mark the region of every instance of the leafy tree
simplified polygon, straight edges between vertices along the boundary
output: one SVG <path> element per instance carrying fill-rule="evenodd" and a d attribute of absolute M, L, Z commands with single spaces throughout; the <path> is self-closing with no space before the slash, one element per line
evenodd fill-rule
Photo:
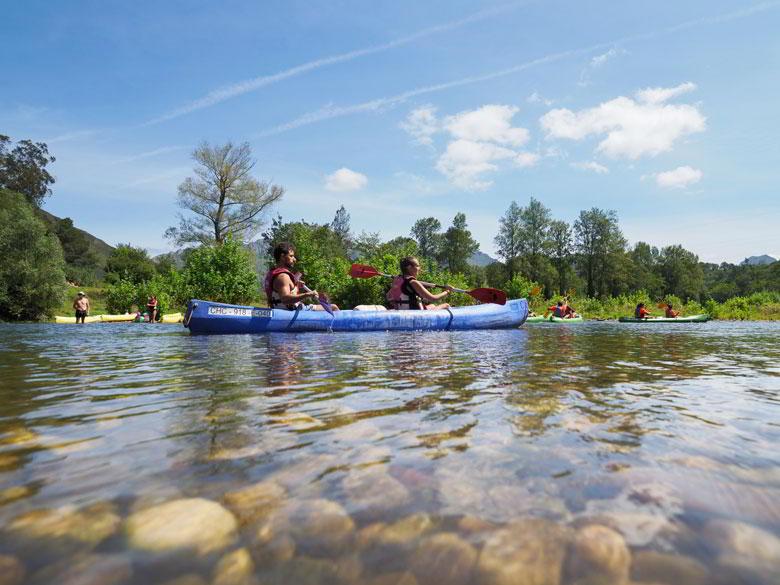
<path fill-rule="evenodd" d="M 629 257 L 631 261 L 631 266 L 630 285 L 632 290 L 645 290 L 651 298 L 657 299 L 662 296 L 664 289 L 664 280 L 658 272 L 659 268 L 659 259 L 660 253 L 656 247 L 652 247 L 648 244 L 644 242 L 638 242 L 629 253 Z"/>
<path fill-rule="evenodd" d="M 381 244 L 381 239 L 378 232 L 367 232 L 363 231 L 354 239 L 353 246 L 359 257 L 366 258 L 374 255 Z"/>
<path fill-rule="evenodd" d="M 703 291 L 703 272 L 696 255 L 679 245 L 664 247 L 660 253 L 659 264 L 661 274 L 666 284 L 666 295 L 671 294 L 686 300 L 691 299 L 699 300 Z"/>
<path fill-rule="evenodd" d="M 254 268 L 254 260 L 251 254 L 240 242 L 229 237 L 220 245 L 204 245 L 194 250 L 188 255 L 183 273 L 183 285 L 192 297 L 224 303 L 247 304 L 258 298 L 259 291 L 258 278 Z"/>
<path fill-rule="evenodd" d="M 63 301 L 65 283 L 65 264 L 61 247 L 56 237 L 48 231 L 44 222 L 36 216 L 34 209 L 22 194 L 0 189 L 0 257 L 4 259 L 0 265 L 0 319 L 36 319 L 44 315 L 49 315 Z"/>
<path fill-rule="evenodd" d="M 351 243 L 350 222 L 350 215 L 342 204 L 337 211 L 331 224 L 331 228 L 336 235 L 341 241 L 343 243 L 344 251 L 347 252 Z"/>
<path fill-rule="evenodd" d="M 122 314 L 130 311 L 133 306 L 140 307 L 145 305 L 145 300 L 139 300 L 139 284 L 129 279 L 124 278 L 120 278 L 106 288 L 106 308 L 109 313 L 113 313 Z"/>
<path fill-rule="evenodd" d="M 462 213 L 457 213 L 453 220 L 452 226 L 445 232 L 441 252 L 441 257 L 450 272 L 464 274 L 468 272 L 469 267 L 468 262 L 472 255 L 478 250 L 479 244 L 472 238 L 471 233 L 467 228 L 466 216 Z"/>
<path fill-rule="evenodd" d="M 74 227 L 71 217 L 54 221 L 53 230 L 61 244 L 66 264 L 66 277 L 68 281 L 82 285 L 95 283 L 100 262 L 98 256 L 84 232 Z"/>
<path fill-rule="evenodd" d="M 255 164 L 251 157 L 251 148 L 247 142 L 237 146 L 230 142 L 221 146 L 211 146 L 205 141 L 192 153 L 197 165 L 194 170 L 197 178 L 187 178 L 178 188 L 178 206 L 193 215 L 189 218 L 179 214 L 180 223 L 178 228 L 172 227 L 165 232 L 178 246 L 193 243 L 222 245 L 229 236 L 246 241 L 256 234 L 261 224 L 263 211 L 282 197 L 285 191 L 283 187 L 256 180 L 250 174 Z"/>
<path fill-rule="evenodd" d="M 548 232 L 551 219 L 550 210 L 532 196 L 527 207 L 521 209 L 519 218 L 521 227 L 521 233 L 520 250 L 524 258 L 524 263 L 528 276 L 535 281 L 541 280 L 544 275 L 549 273 L 549 263 L 546 258 L 549 247 Z"/>
<path fill-rule="evenodd" d="M 502 218 L 499 219 L 499 233 L 494 240 L 497 247 L 498 255 L 504 259 L 508 272 L 508 276 L 510 280 L 514 277 L 516 270 L 519 257 L 523 250 L 523 233 L 522 210 L 514 200 L 512 202 Z"/>
<path fill-rule="evenodd" d="M 559 294 L 563 295 L 570 285 L 572 244 L 572 235 L 570 226 L 564 221 L 560 220 L 551 220 L 548 231 L 550 255 L 551 261 L 557 273 L 557 282 Z"/>
<path fill-rule="evenodd" d="M 626 242 L 618 225 L 617 215 L 613 210 L 607 211 L 596 208 L 581 212 L 574 224 L 575 249 L 578 254 L 578 264 L 587 289 L 587 297 L 608 296 L 615 287 L 618 278 L 625 269 L 623 259 Z"/>
<path fill-rule="evenodd" d="M 149 257 L 145 249 L 138 247 L 134 247 L 129 244 L 120 244 L 112 251 L 107 260 L 106 265 L 106 279 L 108 283 L 113 283 L 123 279 L 136 283 L 151 279 L 156 271 L 155 264 Z"/>
<path fill-rule="evenodd" d="M 31 204 L 40 207 L 44 199 L 52 193 L 49 186 L 56 181 L 46 169 L 47 164 L 54 162 L 55 158 L 49 155 L 47 144 L 40 142 L 35 143 L 29 140 L 23 140 L 17 143 L 16 147 L 9 151 L 8 146 L 12 140 L 7 136 L 0 134 L 0 189 L 5 189 L 23 194 Z"/>
<path fill-rule="evenodd" d="M 429 260 L 437 258 L 440 254 L 442 243 L 441 224 L 439 220 L 433 217 L 428 217 L 417 220 L 411 229 L 411 236 L 416 240 L 419 254 L 423 259 Z"/>

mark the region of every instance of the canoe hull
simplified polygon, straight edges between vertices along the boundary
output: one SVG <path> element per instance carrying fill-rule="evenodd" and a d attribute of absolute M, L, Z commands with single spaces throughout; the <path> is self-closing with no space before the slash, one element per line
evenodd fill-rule
<path fill-rule="evenodd" d="M 685 317 L 669 318 L 662 317 L 645 319 L 638 319 L 631 317 L 621 317 L 617 320 L 622 323 L 645 323 L 649 324 L 664 323 L 701 323 L 710 320 L 710 316 L 706 314 L 702 314 L 698 315 L 694 315 Z"/>
<path fill-rule="evenodd" d="M 540 316 L 533 317 L 529 317 L 526 319 L 526 323 L 555 323 L 568 324 L 581 323 L 585 320 L 581 316 L 573 318 L 561 318 L 552 316 L 548 317 Z"/>
<path fill-rule="evenodd" d="M 504 305 L 487 304 L 434 311 L 338 311 L 332 316 L 322 311 L 293 311 L 216 303 L 199 300 L 190 300 L 184 319 L 184 326 L 189 328 L 192 334 L 234 334 L 278 332 L 332 331 L 337 332 L 378 331 L 447 330 L 497 329 L 519 327 L 527 317 L 528 307 L 526 299 L 510 300 Z"/>

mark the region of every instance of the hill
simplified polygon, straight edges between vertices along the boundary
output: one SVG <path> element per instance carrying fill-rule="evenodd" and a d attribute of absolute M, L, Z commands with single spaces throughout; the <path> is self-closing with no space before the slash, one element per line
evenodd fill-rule
<path fill-rule="evenodd" d="M 74 226 L 74 229 L 85 237 L 89 241 L 92 248 L 103 261 L 110 255 L 114 248 L 102 240 L 85 231 Z M 53 228 L 62 219 L 42 209 L 38 209 L 37 211 L 42 219 L 43 219 Z"/>
<path fill-rule="evenodd" d="M 747 258 L 741 262 L 741 265 L 765 265 L 772 264 L 778 260 L 770 256 L 765 254 L 758 256 L 752 256 Z"/>
<path fill-rule="evenodd" d="M 473 254 L 469 260 L 469 264 L 476 266 L 482 267 L 487 266 L 497 261 L 487 254 L 480 251 L 478 251 Z"/>

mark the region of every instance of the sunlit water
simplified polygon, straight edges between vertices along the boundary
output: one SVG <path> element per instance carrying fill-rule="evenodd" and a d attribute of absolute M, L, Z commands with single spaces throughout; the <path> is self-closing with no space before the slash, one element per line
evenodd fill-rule
<path fill-rule="evenodd" d="M 779 583 L 780 564 L 780 324 L 718 323 L 644 326 L 601 322 L 564 326 L 541 324 L 505 331 L 270 335 L 193 337 L 180 327 L 135 324 L 55 325 L 0 325 L 0 583 L 215 583 L 509 584 L 604 583 Z"/>

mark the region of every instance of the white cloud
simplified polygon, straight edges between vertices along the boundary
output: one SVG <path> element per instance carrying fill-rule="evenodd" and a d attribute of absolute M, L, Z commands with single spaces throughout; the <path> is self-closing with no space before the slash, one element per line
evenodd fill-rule
<path fill-rule="evenodd" d="M 431 145 L 433 141 L 432 136 L 440 129 L 436 114 L 436 108 L 429 105 L 417 108 L 409 113 L 406 119 L 399 126 L 412 136 L 418 144 Z"/>
<path fill-rule="evenodd" d="M 361 189 L 367 185 L 368 181 L 367 177 L 360 173 L 350 170 L 344 166 L 326 177 L 325 188 L 330 191 L 353 191 Z"/>
<path fill-rule="evenodd" d="M 598 163 L 594 161 L 586 161 L 584 162 L 576 162 L 570 163 L 570 166 L 582 170 L 591 171 L 600 174 L 605 174 L 609 173 L 609 169 L 605 166 Z"/>
<path fill-rule="evenodd" d="M 698 87 L 693 82 L 687 82 L 672 88 L 649 88 L 638 91 L 635 95 L 638 101 L 649 104 L 660 104 L 680 95 L 693 91 Z"/>
<path fill-rule="evenodd" d="M 550 106 L 554 103 L 553 100 L 546 98 L 537 92 L 535 91 L 525 99 L 529 104 L 542 104 L 546 106 Z"/>
<path fill-rule="evenodd" d="M 591 135 L 607 135 L 598 145 L 597 151 L 611 158 L 637 159 L 643 156 L 653 156 L 672 149 L 676 141 L 684 136 L 705 130 L 706 120 L 696 106 L 666 104 L 662 102 L 638 103 L 631 99 L 621 96 L 592 108 L 576 112 L 566 109 L 552 109 L 539 120 L 548 138 L 562 138 L 574 140 L 581 140 Z M 678 86 L 667 91 L 665 99 L 678 95 L 681 91 Z M 659 88 L 654 95 L 660 96 L 664 88 Z"/>
<path fill-rule="evenodd" d="M 669 189 L 673 188 L 682 189 L 699 182 L 703 175 L 702 171 L 688 166 L 682 166 L 672 170 L 651 175 L 655 180 L 658 186 Z"/>
<path fill-rule="evenodd" d="M 598 68 L 604 65 L 608 61 L 614 57 L 621 54 L 626 52 L 613 47 L 606 52 L 602 54 L 596 56 L 592 58 L 589 64 L 591 68 Z"/>
<path fill-rule="evenodd" d="M 519 154 L 510 149 L 486 142 L 479 142 L 463 139 L 450 142 L 445 153 L 440 156 L 435 168 L 445 175 L 455 186 L 468 190 L 484 190 L 491 186 L 493 182 L 480 180 L 480 176 L 485 173 L 498 170 L 495 161 L 516 158 Z"/>
<path fill-rule="evenodd" d="M 525 168 L 535 166 L 541 158 L 539 154 L 528 152 L 521 152 L 516 155 L 515 160 L 515 164 L 520 167 Z"/>
<path fill-rule="evenodd" d="M 523 146 L 528 140 L 530 135 L 527 129 L 518 127 L 512 127 L 511 122 L 512 117 L 517 113 L 519 108 L 512 106 L 489 104 L 472 111 L 463 112 L 448 118 L 445 123 L 445 128 L 451 133 L 454 138 L 470 141 L 485 141 L 514 146 Z"/>

